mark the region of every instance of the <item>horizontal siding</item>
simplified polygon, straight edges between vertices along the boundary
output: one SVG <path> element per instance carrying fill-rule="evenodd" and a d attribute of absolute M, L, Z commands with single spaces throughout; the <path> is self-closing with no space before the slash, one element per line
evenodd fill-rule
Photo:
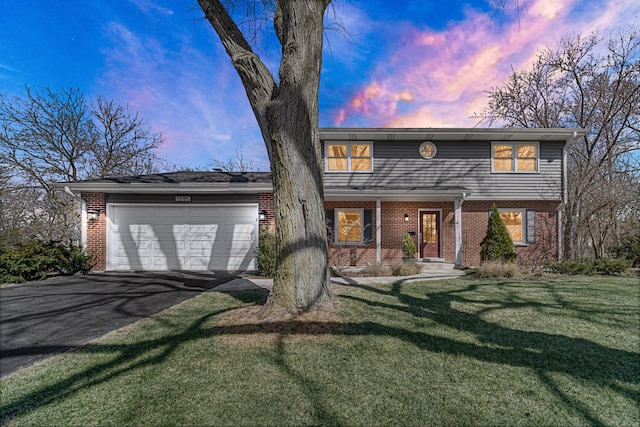
<path fill-rule="evenodd" d="M 399 186 L 441 187 L 463 187 L 472 191 L 471 199 L 559 199 L 561 195 L 561 180 L 562 142 L 540 142 L 539 173 L 527 174 L 505 174 L 491 173 L 491 141 L 434 141 L 437 147 L 437 155 L 431 159 L 423 159 L 418 152 L 421 141 L 374 141 L 374 173 L 325 173 L 325 186 L 376 186 L 380 185 Z"/>
<path fill-rule="evenodd" d="M 257 194 L 224 194 L 220 195 L 212 194 L 195 194 L 191 195 L 191 202 L 175 202 L 175 195 L 189 195 L 187 194 L 131 194 L 126 193 L 122 194 L 107 194 L 107 203 L 144 203 L 167 204 L 185 205 L 194 204 L 214 204 L 255 203 L 259 202 Z"/>

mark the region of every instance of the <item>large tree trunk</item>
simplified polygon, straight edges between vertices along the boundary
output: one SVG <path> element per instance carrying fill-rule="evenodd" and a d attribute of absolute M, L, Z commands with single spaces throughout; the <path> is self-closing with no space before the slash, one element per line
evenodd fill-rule
<path fill-rule="evenodd" d="M 200 5 L 223 43 L 241 79 L 263 135 L 269 156 L 273 175 L 275 210 L 277 259 L 274 286 L 267 303 L 267 309 L 270 313 L 332 308 L 332 296 L 329 286 L 328 263 L 321 152 L 318 130 L 318 97 L 321 62 L 324 12 L 330 0 L 278 0 L 274 24 L 277 35 L 282 45 L 282 57 L 277 84 L 264 64 L 252 50 L 220 1 L 214 0 L 199 0 Z"/>

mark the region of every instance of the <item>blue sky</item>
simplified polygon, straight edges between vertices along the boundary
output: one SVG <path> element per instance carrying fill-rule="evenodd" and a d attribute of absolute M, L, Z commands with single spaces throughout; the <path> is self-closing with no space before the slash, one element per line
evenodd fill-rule
<path fill-rule="evenodd" d="M 155 132 L 163 132 L 166 140 L 159 154 L 173 164 L 190 167 L 202 166 L 215 160 L 235 158 L 236 149 L 261 169 L 268 170 L 266 151 L 243 88 L 218 39 L 193 0 L 112 0 L 24 1 L 0 0 L 3 12 L 0 22 L 0 93 L 24 96 L 24 87 L 39 88 L 79 87 L 87 96 L 102 95 L 128 105 L 131 111 L 139 111 Z M 487 100 L 486 91 L 501 84 L 511 71 L 528 67 L 541 47 L 552 46 L 565 34 L 598 30 L 604 33 L 639 22 L 640 4 L 637 0 L 528 0 L 526 8 L 518 13 L 511 7 L 498 15 L 486 1 L 442 1 L 334 0 L 334 9 L 351 36 L 346 38 L 335 32 L 326 33 L 320 96 L 320 127 L 473 127 L 477 122 L 468 116 L 481 111 Z M 273 41 L 257 48 L 272 70 L 277 70 L 277 49 Z"/>

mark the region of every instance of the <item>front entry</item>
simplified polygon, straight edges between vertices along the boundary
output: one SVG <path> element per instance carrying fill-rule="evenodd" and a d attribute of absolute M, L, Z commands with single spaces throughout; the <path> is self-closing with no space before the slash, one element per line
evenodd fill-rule
<path fill-rule="evenodd" d="M 420 254 L 421 258 L 441 258 L 440 249 L 440 211 L 420 211 Z"/>

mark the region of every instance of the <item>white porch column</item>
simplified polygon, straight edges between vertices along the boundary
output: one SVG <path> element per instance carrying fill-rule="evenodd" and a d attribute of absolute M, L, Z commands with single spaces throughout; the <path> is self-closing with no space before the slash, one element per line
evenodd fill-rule
<path fill-rule="evenodd" d="M 464 199 L 464 194 L 463 197 L 455 198 L 454 203 L 455 237 L 455 255 L 456 253 L 455 263 L 456 267 L 462 267 L 462 206 Z"/>
<path fill-rule="evenodd" d="M 381 201 L 379 197 L 376 200 L 376 262 L 381 264 Z"/>

